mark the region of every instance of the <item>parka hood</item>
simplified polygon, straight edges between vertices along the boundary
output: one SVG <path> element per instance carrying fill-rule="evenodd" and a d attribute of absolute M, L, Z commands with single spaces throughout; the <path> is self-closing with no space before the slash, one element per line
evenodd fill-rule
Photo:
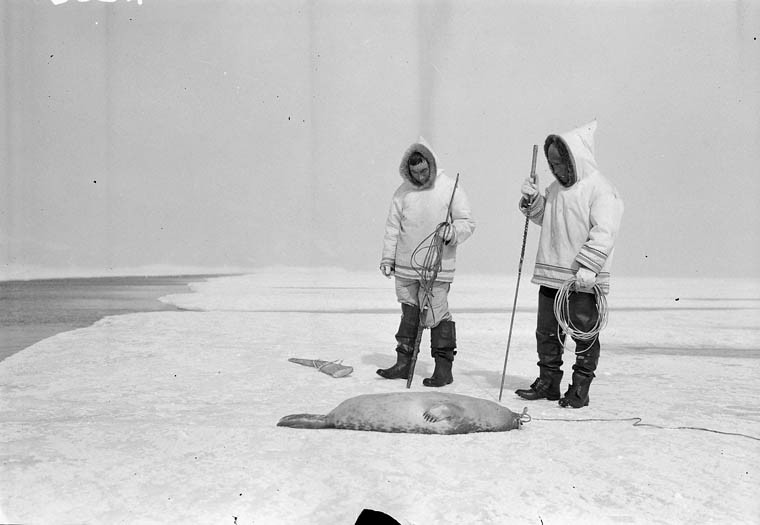
<path fill-rule="evenodd" d="M 577 182 L 586 178 L 598 170 L 597 164 L 594 155 L 594 136 L 597 126 L 597 120 L 593 121 L 567 132 L 559 134 L 552 134 L 547 137 L 544 144 L 544 152 L 548 159 L 548 147 L 557 139 L 564 143 L 570 156 L 574 174 L 574 179 L 565 187 L 569 187 Z"/>
<path fill-rule="evenodd" d="M 402 157 L 399 169 L 400 174 L 403 179 L 419 189 L 425 189 L 433 186 L 438 173 L 436 157 L 429 145 L 423 137 L 419 137 L 418 141 L 407 148 Z M 427 182 L 421 185 L 411 176 L 408 165 L 409 157 L 415 152 L 419 152 L 427 160 L 430 170 L 430 177 Z"/>

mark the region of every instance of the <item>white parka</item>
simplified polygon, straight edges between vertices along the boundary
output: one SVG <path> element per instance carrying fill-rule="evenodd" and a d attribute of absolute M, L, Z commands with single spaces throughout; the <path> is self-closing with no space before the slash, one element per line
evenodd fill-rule
<path fill-rule="evenodd" d="M 415 269 L 420 267 L 427 251 L 423 245 L 415 261 L 411 260 L 415 250 L 427 237 L 433 233 L 439 224 L 447 220 L 447 211 L 451 202 L 451 216 L 453 220 L 454 236 L 451 241 L 443 246 L 441 268 L 437 276 L 437 282 L 452 282 L 455 270 L 456 248 L 468 238 L 474 231 L 476 224 L 472 217 L 467 197 L 460 183 L 455 186 L 455 180 L 437 168 L 436 156 L 421 137 L 419 142 L 412 144 L 403 154 L 399 170 L 401 176 L 404 181 L 394 193 L 386 222 L 381 263 L 393 266 L 397 277 L 412 279 L 418 279 L 419 275 Z M 419 152 L 425 157 L 430 167 L 431 178 L 423 185 L 419 185 L 411 176 L 408 166 L 408 159 L 413 152 Z"/>
<path fill-rule="evenodd" d="M 605 294 L 609 292 L 610 271 L 615 244 L 623 212 L 623 202 L 613 185 L 599 172 L 594 156 L 594 135 L 597 123 L 593 122 L 559 135 L 570 153 L 576 180 L 566 187 L 556 180 L 549 185 L 544 196 L 540 195 L 528 206 L 523 198 L 520 202 L 520 210 L 542 228 L 532 283 L 558 289 L 566 281 L 573 278 L 580 265 L 597 273 L 597 283 Z M 544 147 L 545 153 L 550 139 L 557 136 L 551 134 Z"/>

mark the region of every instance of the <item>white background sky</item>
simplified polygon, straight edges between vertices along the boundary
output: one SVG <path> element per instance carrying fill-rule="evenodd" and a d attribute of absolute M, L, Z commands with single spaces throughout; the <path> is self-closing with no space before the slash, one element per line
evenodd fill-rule
<path fill-rule="evenodd" d="M 621 191 L 626 207 L 613 270 L 618 275 L 759 276 L 760 123 L 760 5 L 749 1 L 636 2 L 494 1 L 443 2 L 337 1 L 199 1 L 153 0 L 54 4 L 50 1 L 11 0 L 0 4 L 1 43 L 0 122 L 0 276 L 54 269 L 59 274 L 158 265 L 186 268 L 332 265 L 373 270 L 379 261 L 384 223 L 392 193 L 400 182 L 397 168 L 403 150 L 421 134 L 429 140 L 449 175 L 459 174 L 479 225 L 473 237 L 459 249 L 459 272 L 516 272 L 524 221 L 516 207 L 521 181 L 529 173 L 531 148 L 552 132 L 562 132 L 597 117 L 597 158 L 601 169 Z M 538 229 L 531 225 L 525 263 L 532 267 Z M 551 178 L 542 156 L 537 167 L 542 188 Z"/>

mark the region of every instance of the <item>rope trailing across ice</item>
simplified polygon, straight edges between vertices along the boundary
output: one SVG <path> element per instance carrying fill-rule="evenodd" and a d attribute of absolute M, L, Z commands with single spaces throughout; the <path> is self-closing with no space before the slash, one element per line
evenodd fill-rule
<path fill-rule="evenodd" d="M 632 421 L 634 427 L 647 427 L 666 430 L 690 430 L 701 431 L 730 436 L 742 437 L 753 440 L 760 441 L 760 437 L 741 433 L 729 432 L 711 429 L 703 427 L 687 426 L 682 426 L 670 427 L 647 423 L 643 423 L 642 417 L 618 418 L 586 418 L 582 419 L 568 418 L 540 418 L 527 415 L 527 407 L 523 410 L 523 414 L 529 418 L 523 422 L 534 421 L 565 422 L 579 423 L 590 422 L 625 422 Z M 495 397 L 483 389 L 484 397 L 491 397 L 496 401 Z"/>
<path fill-rule="evenodd" d="M 630 418 L 621 418 L 617 419 L 611 418 L 596 418 L 580 419 L 558 418 L 532 418 L 533 420 L 538 421 L 569 422 L 617 422 L 634 421 L 633 426 L 648 427 L 669 430 L 693 430 L 709 432 L 725 435 L 743 437 L 754 440 L 760 441 L 760 437 L 739 433 L 721 431 L 702 427 L 684 426 L 670 427 L 647 423 L 643 423 L 641 417 L 632 417 Z"/>

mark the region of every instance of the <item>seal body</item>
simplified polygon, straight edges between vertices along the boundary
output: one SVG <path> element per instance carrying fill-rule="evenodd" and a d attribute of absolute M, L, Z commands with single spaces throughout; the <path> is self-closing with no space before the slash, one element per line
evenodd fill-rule
<path fill-rule="evenodd" d="M 495 402 L 458 394 L 438 392 L 368 394 L 357 396 L 344 401 L 326 415 L 296 414 L 283 417 L 277 425 L 298 428 L 331 428 L 383 432 L 435 434 L 462 434 L 476 432 L 494 432 L 505 431 L 520 428 L 522 416 Z"/>

